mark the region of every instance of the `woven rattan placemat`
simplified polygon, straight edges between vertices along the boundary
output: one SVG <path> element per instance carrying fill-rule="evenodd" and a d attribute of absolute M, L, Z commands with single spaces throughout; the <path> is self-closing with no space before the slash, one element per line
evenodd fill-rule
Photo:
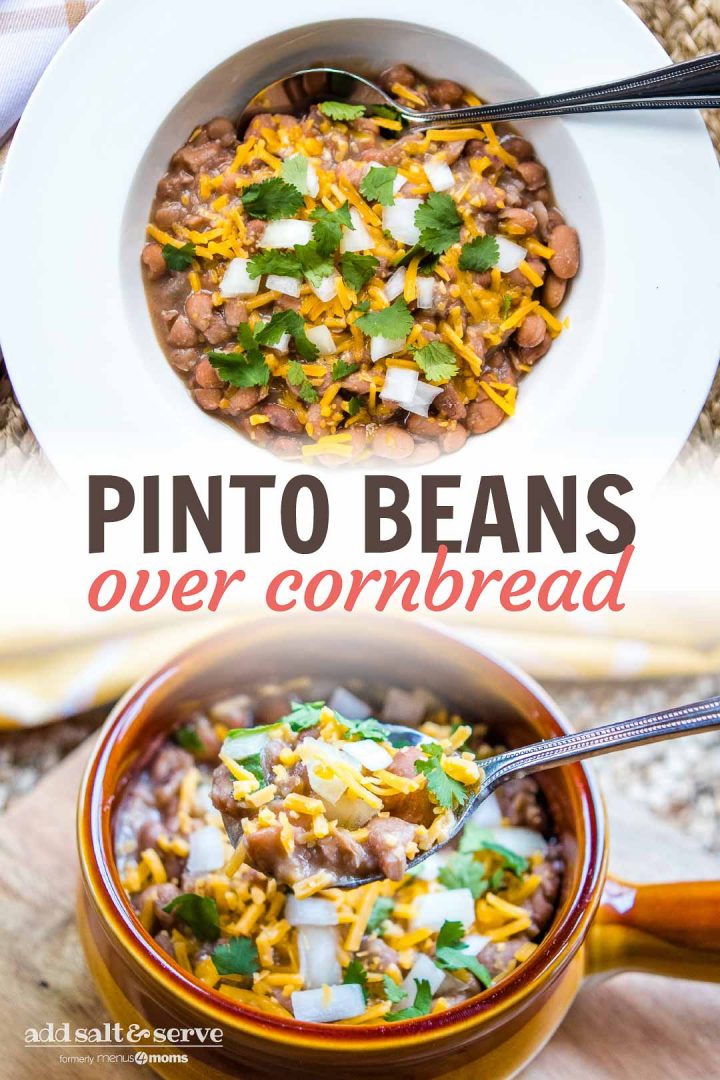
<path fill-rule="evenodd" d="M 720 51 L 720 0 L 628 0 L 629 4 L 656 36 L 674 61 L 679 61 L 712 51 Z M 46 467 L 42 453 L 15 398 L 0 354 L 0 481 L 7 477 L 16 481 L 26 475 L 41 473 Z M 720 471 L 720 372 L 716 377 L 709 396 L 688 441 L 683 450 L 676 468 Z M 716 149 L 720 155 L 720 111 L 704 115 Z M 0 149 L 0 171 L 7 151 L 6 146 Z"/>

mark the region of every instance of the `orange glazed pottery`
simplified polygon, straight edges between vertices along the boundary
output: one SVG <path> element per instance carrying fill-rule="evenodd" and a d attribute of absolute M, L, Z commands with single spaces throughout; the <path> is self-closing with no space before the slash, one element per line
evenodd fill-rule
<path fill-rule="evenodd" d="M 538 776 L 568 863 L 556 917 L 536 952 L 498 985 L 440 1014 L 391 1024 L 361 1027 L 295 1023 L 223 998 L 158 951 L 136 917 L 122 887 L 113 859 L 113 814 L 129 775 L 173 722 L 176 704 L 218 699 L 252 685 L 305 676 L 327 683 L 361 679 L 370 689 L 391 685 L 428 688 L 468 719 L 489 721 L 508 747 L 563 734 L 568 728 L 551 699 L 524 674 L 449 634 L 418 624 L 382 618 L 329 618 L 256 620 L 207 640 L 174 659 L 127 694 L 102 729 L 79 794 L 78 837 L 82 877 L 78 915 L 84 949 L 99 990 L 112 1017 L 127 1028 L 135 1022 L 150 1027 L 221 1027 L 222 1045 L 190 1050 L 187 1064 L 155 1064 L 162 1077 L 253 1080 L 269 1078 L 371 1077 L 398 1080 L 440 1077 L 450 1080 L 511 1077 L 526 1065 L 558 1028 L 585 976 L 631 969 L 708 980 L 720 980 L 720 882 L 636 887 L 606 878 L 607 847 L 603 808 L 591 776 L 581 764 L 558 768 Z"/>

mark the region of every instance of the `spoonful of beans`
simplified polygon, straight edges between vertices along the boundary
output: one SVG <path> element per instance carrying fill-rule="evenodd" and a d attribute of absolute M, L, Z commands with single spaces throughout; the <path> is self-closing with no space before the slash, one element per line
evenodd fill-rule
<path fill-rule="evenodd" d="M 332 67 L 321 67 L 299 70 L 267 86 L 252 98 L 239 117 L 238 129 L 242 133 L 253 117 L 261 113 L 301 113 L 317 102 L 342 102 L 360 109 L 347 119 L 353 119 L 362 115 L 393 116 L 411 131 L 420 131 L 441 125 L 445 128 L 471 127 L 480 123 L 518 120 L 537 117 L 645 109 L 682 109 L 717 108 L 720 104 L 720 53 L 713 53 L 625 79 L 556 94 L 460 108 L 451 106 L 426 109 L 414 109 L 390 96 L 376 84 L 363 76 Z"/>
<path fill-rule="evenodd" d="M 349 721 L 319 702 L 295 705 L 290 715 L 274 725 L 229 733 L 220 758 L 234 779 L 234 799 L 243 801 L 240 818 L 216 800 L 232 845 L 246 844 L 246 862 L 282 882 L 293 886 L 298 897 L 326 887 L 349 889 L 388 877 L 398 880 L 456 838 L 486 798 L 507 781 L 614 751 L 720 727 L 720 697 L 714 698 L 531 744 L 479 759 L 464 747 L 472 728 L 464 727 L 442 743 L 415 728 L 369 720 Z M 259 783 L 267 780 L 267 758 L 261 759 L 270 738 L 277 747 L 284 736 L 287 740 L 272 767 L 274 782 Z M 343 818 L 344 830 L 334 832 L 327 823 L 334 818 Z M 300 768 L 293 776 L 285 766 Z M 404 768 L 396 768 L 401 755 Z"/>

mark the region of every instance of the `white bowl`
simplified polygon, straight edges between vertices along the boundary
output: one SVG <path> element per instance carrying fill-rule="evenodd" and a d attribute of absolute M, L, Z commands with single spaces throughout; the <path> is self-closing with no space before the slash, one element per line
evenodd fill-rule
<path fill-rule="evenodd" d="M 13 382 L 37 437 L 61 473 L 127 467 L 130 460 L 183 467 L 205 458 L 237 471 L 293 471 L 196 406 L 166 361 L 152 329 L 138 266 L 153 190 L 170 157 L 196 123 L 218 114 L 236 114 L 256 89 L 293 68 L 329 61 L 376 71 L 401 60 L 434 77 L 451 77 L 491 100 L 600 82 L 662 65 L 667 59 L 653 37 L 619 0 L 549 0 L 542 5 L 526 0 L 483 6 L 452 0 L 416 0 L 405 19 L 387 19 L 387 5 L 376 0 L 346 0 L 341 17 L 331 0 L 279 1 L 245 10 L 231 0 L 218 0 L 200 16 L 193 0 L 103 0 L 69 40 L 43 77 L 15 135 L 0 193 L 0 229 L 5 253 L 0 304 L 1 339 Z M 521 387 L 516 416 L 489 435 L 469 439 L 463 451 L 432 466 L 445 472 L 502 465 L 598 458 L 606 468 L 643 460 L 654 475 L 664 471 L 682 446 L 703 403 L 714 372 L 720 343 L 713 316 L 720 300 L 718 201 L 720 184 L 710 140 L 697 114 L 673 112 L 528 121 L 523 126 L 550 172 L 559 206 L 581 235 L 582 267 L 563 310 L 572 324 Z"/>

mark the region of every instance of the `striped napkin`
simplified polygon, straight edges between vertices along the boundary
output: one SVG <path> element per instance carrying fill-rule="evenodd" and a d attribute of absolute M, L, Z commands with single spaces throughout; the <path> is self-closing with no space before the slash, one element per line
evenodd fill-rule
<path fill-rule="evenodd" d="M 32 92 L 44 70 L 61 45 L 98 0 L 0 0 L 0 145 L 6 141 L 12 133 Z"/>

